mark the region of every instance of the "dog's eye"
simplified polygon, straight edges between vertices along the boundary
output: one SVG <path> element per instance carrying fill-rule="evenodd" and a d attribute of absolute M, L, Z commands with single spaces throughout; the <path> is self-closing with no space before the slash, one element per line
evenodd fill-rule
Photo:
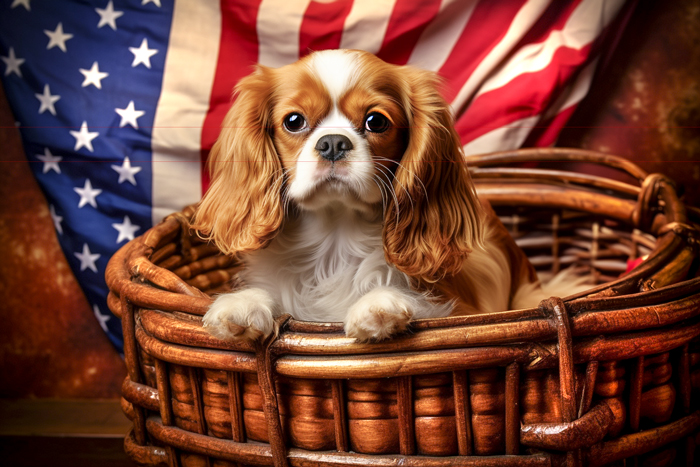
<path fill-rule="evenodd" d="M 294 133 L 299 132 L 307 128 L 307 124 L 306 121 L 302 115 L 298 113 L 292 113 L 284 118 L 284 126 L 287 131 Z"/>
<path fill-rule="evenodd" d="M 382 114 L 378 112 L 373 112 L 366 117 L 364 126 L 367 131 L 375 133 L 380 133 L 384 132 L 389 129 L 390 125 L 390 120 Z"/>

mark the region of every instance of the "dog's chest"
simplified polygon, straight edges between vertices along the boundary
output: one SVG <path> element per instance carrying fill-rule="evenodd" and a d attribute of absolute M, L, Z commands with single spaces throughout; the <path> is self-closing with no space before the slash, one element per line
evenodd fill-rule
<path fill-rule="evenodd" d="M 297 223 L 285 227 L 266 249 L 258 251 L 246 258 L 247 268 L 240 274 L 247 286 L 263 288 L 272 294 L 278 301 L 284 313 L 291 313 L 296 319 L 342 321 L 348 308 L 372 287 L 390 282 L 392 274 L 384 258 L 381 237 L 381 226 L 355 219 L 345 219 L 329 225 L 328 219 L 301 218 Z"/>

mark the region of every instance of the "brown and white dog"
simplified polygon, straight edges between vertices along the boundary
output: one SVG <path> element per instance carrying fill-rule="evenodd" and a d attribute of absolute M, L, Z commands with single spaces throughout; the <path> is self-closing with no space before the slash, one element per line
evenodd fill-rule
<path fill-rule="evenodd" d="M 222 132 L 210 155 L 211 186 L 198 207 L 192 226 L 227 254 L 238 254 L 246 266 L 240 275 L 245 288 L 218 296 L 204 317 L 204 327 L 221 339 L 267 335 L 273 331 L 274 317 L 287 312 L 298 320 L 344 322 L 346 335 L 363 340 L 381 340 L 404 330 L 412 319 L 498 311 L 536 305 L 543 296 L 532 267 L 487 204 L 480 202 L 475 193 L 449 108 L 438 90 L 439 79 L 431 72 L 386 63 L 371 54 L 362 51 L 332 50 L 313 53 L 293 64 L 276 69 L 260 66 L 236 86 L 237 99 L 224 121 Z"/>

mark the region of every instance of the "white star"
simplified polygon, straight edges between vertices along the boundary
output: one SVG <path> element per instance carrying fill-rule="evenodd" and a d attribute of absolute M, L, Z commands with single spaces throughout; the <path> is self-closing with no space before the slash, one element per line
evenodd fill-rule
<path fill-rule="evenodd" d="M 117 30 L 116 23 L 116 19 L 120 17 L 124 14 L 122 11 L 115 11 L 114 9 L 112 0 L 110 0 L 107 5 L 105 9 L 95 8 L 96 12 L 100 15 L 100 20 L 97 27 L 100 28 L 108 24 L 113 30 Z"/>
<path fill-rule="evenodd" d="M 109 315 L 102 315 L 101 311 L 97 305 L 93 305 L 93 312 L 99 323 L 104 332 L 108 332 L 107 324 L 105 323 L 112 317 Z"/>
<path fill-rule="evenodd" d="M 149 49 L 147 40 L 148 39 L 144 38 L 139 48 L 129 47 L 129 49 L 134 55 L 134 59 L 132 63 L 132 67 L 136 67 L 140 63 L 144 64 L 147 68 L 151 69 L 150 57 L 158 53 L 157 49 Z"/>
<path fill-rule="evenodd" d="M 125 109 L 114 108 L 115 110 L 121 117 L 120 128 L 125 126 L 127 124 L 131 125 L 133 128 L 138 129 L 137 119 L 144 115 L 145 113 L 144 111 L 136 110 L 133 100 L 131 100 Z"/>
<path fill-rule="evenodd" d="M 27 11 L 31 11 L 30 2 L 30 0 L 14 0 L 12 4 L 11 3 L 11 8 L 15 8 L 15 7 L 20 5 L 24 6 Z"/>
<path fill-rule="evenodd" d="M 36 155 L 38 159 L 44 163 L 42 173 L 46 174 L 49 170 L 53 170 L 57 173 L 61 173 L 58 163 L 63 159 L 59 156 L 53 156 L 49 149 L 45 147 L 44 155 Z"/>
<path fill-rule="evenodd" d="M 59 234 L 63 234 L 61 223 L 63 219 L 63 217 L 56 214 L 55 209 L 53 205 L 50 205 L 50 214 L 54 224 L 56 230 Z"/>
<path fill-rule="evenodd" d="M 84 271 L 85 269 L 89 269 L 94 272 L 98 272 L 95 262 L 102 256 L 99 254 L 92 254 L 86 242 L 83 246 L 82 253 L 73 253 L 79 259 L 81 263 L 80 267 L 80 271 Z"/>
<path fill-rule="evenodd" d="M 157 7 L 161 7 L 161 0 L 143 0 L 141 5 L 145 5 L 149 3 L 154 3 Z"/>
<path fill-rule="evenodd" d="M 47 46 L 47 50 L 52 48 L 57 45 L 63 52 L 67 51 L 66 47 L 65 42 L 74 36 L 71 34 L 64 34 L 63 29 L 62 23 L 59 22 L 55 31 L 44 30 L 45 34 L 50 38 L 49 42 Z"/>
<path fill-rule="evenodd" d="M 84 120 L 81 126 L 80 131 L 70 131 L 70 133 L 76 140 L 75 149 L 76 151 L 82 147 L 86 147 L 90 152 L 94 152 L 92 144 L 92 140 L 96 138 L 100 134 L 97 132 L 88 132 L 87 122 Z"/>
<path fill-rule="evenodd" d="M 83 74 L 85 78 L 82 84 L 82 87 L 86 87 L 91 84 L 95 86 L 96 88 L 101 89 L 101 80 L 107 77 L 109 74 L 105 72 L 100 72 L 99 69 L 98 62 L 95 61 L 92 66 L 90 70 L 84 69 L 78 69 Z"/>
<path fill-rule="evenodd" d="M 51 95 L 49 85 L 45 83 L 43 94 L 36 93 L 35 95 L 40 102 L 40 107 L 38 113 L 40 114 L 47 110 L 53 115 L 56 116 L 56 111 L 54 105 L 62 96 L 56 95 Z"/>
<path fill-rule="evenodd" d="M 133 240 L 135 232 L 140 229 L 140 226 L 134 225 L 131 222 L 128 216 L 125 216 L 123 222 L 124 223 L 113 223 L 112 226 L 114 228 L 119 232 L 118 237 L 116 243 L 118 244 L 125 240 Z"/>
<path fill-rule="evenodd" d="M 6 64 L 5 77 L 13 73 L 17 74 L 20 77 L 22 77 L 21 71 L 19 67 L 21 65 L 25 62 L 25 59 L 17 58 L 13 47 L 9 47 L 8 56 L 0 57 Z"/>
<path fill-rule="evenodd" d="M 125 181 L 129 181 L 132 185 L 136 186 L 136 181 L 134 175 L 143 169 L 140 167 L 132 167 L 129 159 L 127 155 L 124 160 L 122 166 L 112 165 L 111 168 L 116 171 L 119 175 L 118 183 L 120 184 Z"/>
<path fill-rule="evenodd" d="M 96 197 L 103 191 L 100 189 L 93 189 L 93 188 L 89 179 L 87 178 L 83 188 L 74 187 L 74 191 L 80 195 L 80 199 L 79 203 L 78 208 L 81 208 L 87 204 L 90 204 L 92 207 L 97 208 Z"/>

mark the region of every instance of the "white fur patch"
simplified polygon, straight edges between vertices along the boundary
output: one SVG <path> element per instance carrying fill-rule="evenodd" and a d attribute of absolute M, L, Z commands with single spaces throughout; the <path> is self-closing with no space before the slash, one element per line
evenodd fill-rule
<path fill-rule="evenodd" d="M 267 248 L 253 252 L 244 258 L 247 267 L 240 272 L 241 278 L 248 286 L 267 290 L 278 305 L 281 313 L 288 313 L 297 319 L 311 321 L 344 322 L 349 310 L 364 296 L 379 287 L 393 289 L 408 301 L 411 317 L 418 318 L 447 316 L 452 308 L 452 303 L 437 303 L 434 299 L 411 289 L 409 278 L 386 262 L 383 251 L 380 218 L 368 218 L 348 208 L 339 207 L 335 210 L 325 209 L 320 211 L 302 212 L 299 219 L 286 223 L 283 229 Z"/>
<path fill-rule="evenodd" d="M 228 340 L 243 336 L 254 338 L 261 334 L 268 335 L 274 330 L 274 318 L 278 308 L 273 298 L 267 291 L 257 288 L 249 288 L 226 294 L 219 295 L 206 313 L 203 319 L 203 327 L 217 338 Z"/>
<path fill-rule="evenodd" d="M 349 310 L 345 322 L 345 332 L 350 337 L 354 337 L 362 341 L 375 340 L 382 340 L 405 330 L 412 318 L 414 309 L 417 308 L 414 297 L 397 289 L 389 287 L 377 287 L 361 297 Z"/>
<path fill-rule="evenodd" d="M 311 64 L 314 71 L 326 88 L 333 102 L 337 103 L 340 98 L 349 88 L 355 81 L 357 74 L 357 56 L 350 51 L 342 50 L 326 50 L 314 53 Z"/>

